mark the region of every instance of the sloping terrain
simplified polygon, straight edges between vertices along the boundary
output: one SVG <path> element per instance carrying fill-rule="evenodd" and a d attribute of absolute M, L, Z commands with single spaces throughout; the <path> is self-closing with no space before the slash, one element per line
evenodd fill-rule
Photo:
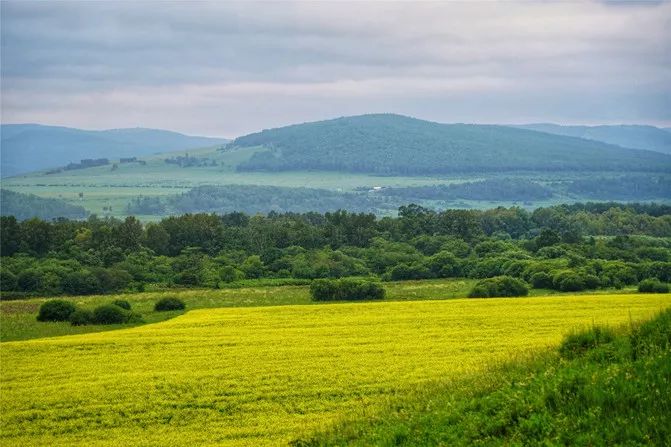
<path fill-rule="evenodd" d="M 666 129 L 661 129 L 653 126 L 635 125 L 612 125 L 590 126 L 566 126 L 548 123 L 539 123 L 537 124 L 531 124 L 512 126 L 518 128 L 538 131 L 552 134 L 570 136 L 599 141 L 624 147 L 656 151 L 662 153 L 671 154 L 671 133 Z"/>
<path fill-rule="evenodd" d="M 14 216 L 18 220 L 22 220 L 37 217 L 44 220 L 48 220 L 61 217 L 72 219 L 81 219 L 86 217 L 88 213 L 83 207 L 71 204 L 59 199 L 43 198 L 30 194 L 24 194 L 4 189 L 0 189 L 0 215 L 7 216 Z"/>
<path fill-rule="evenodd" d="M 501 172 L 527 170 L 542 171 L 656 171 L 667 172 L 671 170 L 671 156 L 650 151 L 634 150 L 583 139 L 495 125 L 442 124 L 391 114 L 357 116 L 295 125 L 260 132 L 237 138 L 232 144 L 237 147 L 264 146 L 268 151 L 255 153 L 249 160 L 240 164 L 237 169 L 244 171 L 285 171 L 316 170 L 373 173 L 387 175 L 432 175 L 465 172 Z"/>
<path fill-rule="evenodd" d="M 494 299 L 474 299 L 212 309 L 198 310 L 162 323 L 124 330 L 0 344 L 3 391 L 0 395 L 0 445 L 100 446 L 107 445 L 281 445 L 327 427 L 344 418 L 386 402 L 388 398 L 432 380 L 453 380 L 481 372 L 498 361 L 559 344 L 565 334 L 575 328 L 598 324 L 617 325 L 648 318 L 669 304 L 668 296 L 637 295 Z"/>
<path fill-rule="evenodd" d="M 111 158 L 144 156 L 159 152 L 190 149 L 216 145 L 227 141 L 223 139 L 190 136 L 168 131 L 142 128 L 93 131 L 62 127 L 27 124 L 6 124 L 1 127 L 1 173 L 3 177 L 50 168 L 64 166 L 72 162 L 78 162 L 82 159 Z"/>

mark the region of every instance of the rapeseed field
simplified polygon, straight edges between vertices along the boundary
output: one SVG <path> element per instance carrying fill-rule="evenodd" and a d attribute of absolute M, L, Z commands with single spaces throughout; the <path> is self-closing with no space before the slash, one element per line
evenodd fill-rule
<path fill-rule="evenodd" d="M 568 331 L 597 324 L 619 325 L 648 318 L 671 305 L 669 296 L 637 294 L 522 298 L 279 306 L 196 310 L 166 322 L 123 330 L 4 343 L 0 345 L 2 384 L 0 396 L 1 430 L 0 444 L 8 446 L 137 445 L 284 445 L 295 439 L 380 404 L 390 397 L 430 382 L 481 374 L 491 366 L 559 343 Z"/>

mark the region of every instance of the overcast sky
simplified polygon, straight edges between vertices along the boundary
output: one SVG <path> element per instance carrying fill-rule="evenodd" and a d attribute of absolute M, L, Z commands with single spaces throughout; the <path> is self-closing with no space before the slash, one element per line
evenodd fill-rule
<path fill-rule="evenodd" d="M 139 126 L 169 129 L 194 134 L 232 137 L 265 128 L 346 115 L 382 112 L 394 112 L 442 122 L 507 123 L 538 122 L 581 123 L 644 123 L 671 126 L 671 2 L 628 3 L 605 1 L 540 2 L 338 3 L 52 2 L 2 2 L 2 123 L 33 122 L 95 129 Z"/>

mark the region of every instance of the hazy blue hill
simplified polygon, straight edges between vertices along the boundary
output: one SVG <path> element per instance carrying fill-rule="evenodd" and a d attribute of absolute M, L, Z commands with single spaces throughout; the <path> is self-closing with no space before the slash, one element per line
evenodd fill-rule
<path fill-rule="evenodd" d="M 224 139 L 189 136 L 169 131 L 137 128 L 133 129 L 119 129 L 99 131 L 91 131 L 71 128 L 30 124 L 8 124 L 1 127 L 1 173 L 3 177 L 60 166 L 86 158 L 114 158 L 134 156 L 144 156 L 158 152 L 191 149 L 224 143 Z"/>
<path fill-rule="evenodd" d="M 651 150 L 668 154 L 671 154 L 671 133 L 666 129 L 661 129 L 653 126 L 635 125 L 613 125 L 591 126 L 568 126 L 546 123 L 521 125 L 513 127 L 550 133 L 560 135 L 570 136 L 599 141 L 624 147 L 639 149 Z"/>
<path fill-rule="evenodd" d="M 0 215 L 7 216 L 13 216 L 20 220 L 36 217 L 46 220 L 62 217 L 73 219 L 81 219 L 87 217 L 88 213 L 83 207 L 69 204 L 59 199 L 53 199 L 43 198 L 30 194 L 24 194 L 4 189 L 0 189 Z"/>
<path fill-rule="evenodd" d="M 239 170 L 260 171 L 321 170 L 376 173 L 386 175 L 422 175 L 461 172 L 508 171 L 518 170 L 577 171 L 599 170 L 620 171 L 671 171 L 671 156 L 649 151 L 634 150 L 583 139 L 497 125 L 442 124 L 391 114 L 375 114 L 358 116 L 294 125 L 260 132 L 237 138 L 233 144 L 239 147 L 264 146 L 269 151 L 260 152 L 238 167 Z"/>

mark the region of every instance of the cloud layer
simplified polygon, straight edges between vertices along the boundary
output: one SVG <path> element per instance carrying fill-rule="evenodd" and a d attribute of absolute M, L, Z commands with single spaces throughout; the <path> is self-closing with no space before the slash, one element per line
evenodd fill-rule
<path fill-rule="evenodd" d="M 37 122 L 92 128 L 140 126 L 165 128 L 208 135 L 234 136 L 268 127 L 344 115 L 375 112 L 396 112 L 444 122 L 500 122 L 551 121 L 567 123 L 638 122 L 671 125 L 671 3 L 573 2 L 487 2 L 395 3 L 334 2 L 330 3 L 44 2 L 2 2 L 2 122 Z"/>

